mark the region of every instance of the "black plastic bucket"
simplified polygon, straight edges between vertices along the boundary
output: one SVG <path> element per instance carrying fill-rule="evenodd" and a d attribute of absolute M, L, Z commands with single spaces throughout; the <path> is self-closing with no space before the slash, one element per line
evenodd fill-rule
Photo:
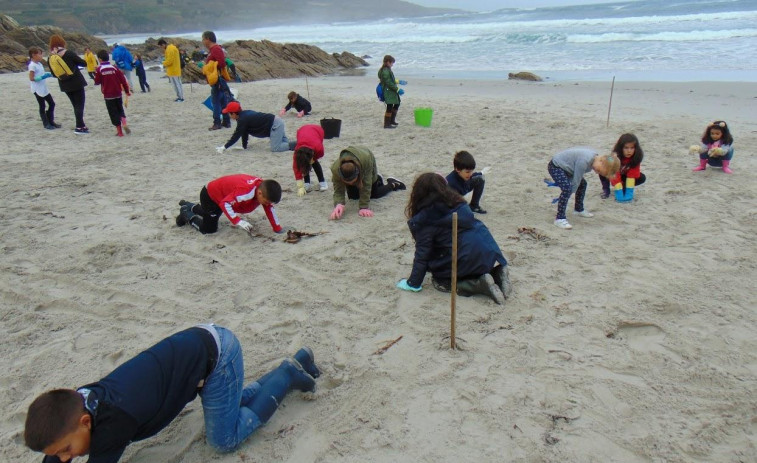
<path fill-rule="evenodd" d="M 338 138 L 340 135 L 341 123 L 342 121 L 340 119 L 331 118 L 327 119 L 321 119 L 320 122 L 321 127 L 324 129 L 324 139 Z"/>

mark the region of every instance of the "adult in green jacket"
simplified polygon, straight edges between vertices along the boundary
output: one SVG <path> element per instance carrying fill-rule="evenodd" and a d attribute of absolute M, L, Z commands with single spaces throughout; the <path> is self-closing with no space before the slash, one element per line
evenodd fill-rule
<path fill-rule="evenodd" d="M 333 198 L 335 207 L 330 217 L 333 221 L 342 217 L 345 206 L 345 192 L 348 199 L 359 199 L 359 216 L 364 217 L 372 217 L 373 213 L 369 208 L 370 200 L 383 197 L 392 191 L 407 189 L 405 184 L 395 178 L 387 177 L 385 185 L 383 178 L 378 173 L 375 157 L 367 147 L 359 146 L 350 146 L 342 151 L 331 167 L 334 190 Z"/>
<path fill-rule="evenodd" d="M 384 99 L 386 106 L 386 110 L 384 116 L 384 127 L 389 129 L 394 128 L 399 124 L 396 121 L 397 112 L 401 102 L 400 95 L 400 91 L 391 68 L 396 60 L 390 55 L 386 55 L 383 60 L 383 64 L 378 73 L 379 80 L 382 86 Z"/>

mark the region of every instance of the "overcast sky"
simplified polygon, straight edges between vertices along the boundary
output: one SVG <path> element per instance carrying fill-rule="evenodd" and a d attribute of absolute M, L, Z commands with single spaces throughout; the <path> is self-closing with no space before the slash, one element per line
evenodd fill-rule
<path fill-rule="evenodd" d="M 405 0 L 413 3 L 425 6 L 455 8 L 476 11 L 490 11 L 504 8 L 508 8 L 558 6 L 598 3 L 610 3 L 622 0 Z"/>

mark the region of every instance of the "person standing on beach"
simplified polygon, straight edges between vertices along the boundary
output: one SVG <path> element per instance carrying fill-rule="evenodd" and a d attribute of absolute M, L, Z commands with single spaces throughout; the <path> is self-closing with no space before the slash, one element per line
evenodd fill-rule
<path fill-rule="evenodd" d="M 75 128 L 74 132 L 77 134 L 85 134 L 90 133 L 84 122 L 85 94 L 86 80 L 81 73 L 79 66 L 86 67 L 87 63 L 74 52 L 66 49 L 66 42 L 61 35 L 53 34 L 49 40 L 50 55 L 48 62 L 53 75 L 58 79 L 60 88 L 68 97 L 71 102 L 74 111 L 75 119 Z"/>
<path fill-rule="evenodd" d="M 124 91 L 127 97 L 131 94 L 131 90 L 123 73 L 109 62 L 107 50 L 99 50 L 97 54 L 101 64 L 97 67 L 95 74 L 95 83 L 99 84 L 105 100 L 105 104 L 111 121 L 113 125 L 117 130 L 116 135 L 120 137 L 124 136 L 124 131 L 129 135 L 131 131 L 127 124 L 126 116 L 123 105 L 122 90 Z"/>
<path fill-rule="evenodd" d="M 239 340 L 231 330 L 214 324 L 201 324 L 173 334 L 120 365 L 100 380 L 75 389 L 55 389 L 42 393 L 30 404 L 26 416 L 23 437 L 25 445 L 32 450 L 44 453 L 43 463 L 67 463 L 78 457 L 88 455 L 88 463 L 117 463 L 128 445 L 154 436 L 167 426 L 199 395 L 202 403 L 206 442 L 218 452 L 230 452 L 236 449 L 252 434 L 270 419 L 286 396 L 292 391 L 315 392 L 320 371 L 314 362 L 314 356 L 311 348 L 303 347 L 292 358 L 285 358 L 277 367 L 245 387 L 243 352 Z"/>
<path fill-rule="evenodd" d="M 123 45 L 115 44 L 114 45 L 111 56 L 113 61 L 118 69 L 123 73 L 131 89 L 135 88 L 132 80 L 133 58 L 130 52 Z"/>
<path fill-rule="evenodd" d="M 29 79 L 31 83 L 31 91 L 35 96 L 39 106 L 39 112 L 43 125 L 45 129 L 54 129 L 62 127 L 54 121 L 54 113 L 55 103 L 50 93 L 45 80 L 53 75 L 45 71 L 41 63 L 43 59 L 42 54 L 42 50 L 38 47 L 31 47 L 29 50 L 29 56 L 30 60 L 28 65 L 29 75 Z"/>
<path fill-rule="evenodd" d="M 165 39 L 160 39 L 157 44 L 164 50 L 165 58 L 162 64 L 165 72 L 173 86 L 177 97 L 174 102 L 183 102 L 184 100 L 182 81 L 181 77 L 182 73 L 180 54 L 177 47 L 172 44 L 168 44 Z"/>
<path fill-rule="evenodd" d="M 94 74 L 96 69 L 99 64 L 99 62 L 94 54 L 89 47 L 85 47 L 84 59 L 87 64 L 87 70 L 88 74 L 93 81 L 94 79 Z"/>
<path fill-rule="evenodd" d="M 138 78 L 142 94 L 143 93 L 150 92 L 150 86 L 147 82 L 146 72 L 144 66 L 141 54 L 137 53 L 136 55 L 135 53 L 136 59 L 134 62 L 134 66 L 135 72 Z"/>
<path fill-rule="evenodd" d="M 279 117 L 272 114 L 259 112 L 251 110 L 242 110 L 240 103 L 236 101 L 231 101 L 222 111 L 224 116 L 235 120 L 237 124 L 236 128 L 230 139 L 223 145 L 216 148 L 218 153 L 221 154 L 232 146 L 241 138 L 242 142 L 242 148 L 246 149 L 248 145 L 248 138 L 250 135 L 257 138 L 270 138 L 270 148 L 272 152 L 281 152 L 294 150 L 296 143 L 294 140 L 291 141 L 286 137 L 284 121 Z"/>
<path fill-rule="evenodd" d="M 383 64 L 377 74 L 383 90 L 384 101 L 386 105 L 386 110 L 384 116 L 384 123 L 383 127 L 386 129 L 394 129 L 398 124 L 396 121 L 397 112 L 401 102 L 400 96 L 404 93 L 398 86 L 397 82 L 393 73 L 392 68 L 395 62 L 395 58 L 390 55 L 386 55 L 383 59 Z"/>
<path fill-rule="evenodd" d="M 375 157 L 368 147 L 360 146 L 350 146 L 342 151 L 331 167 L 334 192 L 333 196 L 334 208 L 330 216 L 330 220 L 336 220 L 342 217 L 345 207 L 345 195 L 350 199 L 359 199 L 359 216 L 368 218 L 375 216 L 370 209 L 370 200 L 380 198 L 393 191 L 407 189 L 404 183 L 392 177 L 388 177 L 385 185 L 382 176 L 378 172 Z"/>
<path fill-rule="evenodd" d="M 222 118 L 222 111 L 231 100 L 230 95 L 230 91 L 226 81 L 222 75 L 226 65 L 226 57 L 225 52 L 222 47 L 218 45 L 215 33 L 211 31 L 205 31 L 202 35 L 202 40 L 203 44 L 208 50 L 208 56 L 205 61 L 205 64 L 215 60 L 218 72 L 218 79 L 216 83 L 211 86 L 211 98 L 213 110 L 213 124 L 208 130 L 218 130 L 223 127 L 230 128 L 230 119 L 228 114 L 224 113 Z"/>

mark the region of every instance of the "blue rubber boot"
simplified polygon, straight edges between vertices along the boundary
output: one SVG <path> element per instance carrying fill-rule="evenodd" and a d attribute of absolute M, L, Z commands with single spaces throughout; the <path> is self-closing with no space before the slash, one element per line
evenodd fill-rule
<path fill-rule="evenodd" d="M 314 355 L 311 348 L 304 346 L 292 357 L 298 361 L 308 374 L 314 378 L 318 378 L 321 374 L 320 371 L 314 362 Z"/>
<path fill-rule="evenodd" d="M 296 360 L 290 359 L 285 359 L 278 368 L 273 371 L 271 375 L 266 375 L 267 379 L 262 383 L 260 388 L 252 398 L 249 407 L 252 412 L 256 414 L 262 423 L 266 423 L 271 417 L 278 407 L 283 399 L 290 390 L 297 389 L 304 392 L 310 392 L 315 391 L 316 386 L 315 381 L 302 367 Z"/>

